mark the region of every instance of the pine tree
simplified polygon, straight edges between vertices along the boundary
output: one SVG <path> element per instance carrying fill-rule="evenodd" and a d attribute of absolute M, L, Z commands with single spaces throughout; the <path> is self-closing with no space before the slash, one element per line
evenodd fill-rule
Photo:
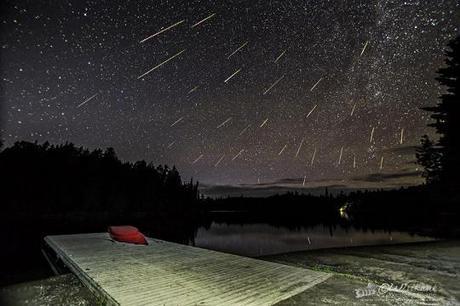
<path fill-rule="evenodd" d="M 436 131 L 439 135 L 439 140 L 435 145 L 428 139 L 422 139 L 422 146 L 425 140 L 424 146 L 419 153 L 423 160 L 418 160 L 421 165 L 426 166 L 426 165 L 439 167 L 436 171 L 425 168 L 428 182 L 438 181 L 444 186 L 451 190 L 459 187 L 460 163 L 460 57 L 460 36 L 459 36 L 447 44 L 449 48 L 444 52 L 447 58 L 445 62 L 446 66 L 438 70 L 438 77 L 435 79 L 446 88 L 446 93 L 440 97 L 440 101 L 436 106 L 423 108 L 425 110 L 432 112 L 431 118 L 436 121 L 429 126 L 435 127 Z M 425 160 L 430 157 L 434 159 L 430 163 Z M 424 147 L 427 151 L 423 153 Z"/>
<path fill-rule="evenodd" d="M 421 147 L 417 149 L 416 156 L 418 163 L 419 164 L 424 167 L 423 177 L 427 180 L 427 184 L 431 184 L 439 182 L 440 170 L 441 172 L 440 163 L 440 157 L 439 150 L 435 146 L 434 142 L 426 135 L 424 135 L 421 140 Z"/>

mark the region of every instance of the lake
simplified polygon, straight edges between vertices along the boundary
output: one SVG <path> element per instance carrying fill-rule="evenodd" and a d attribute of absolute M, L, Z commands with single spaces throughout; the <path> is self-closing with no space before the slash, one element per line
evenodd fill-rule
<path fill-rule="evenodd" d="M 268 255 L 307 250 L 340 247 L 391 244 L 434 240 L 432 238 L 401 232 L 391 232 L 380 230 L 370 231 L 366 231 L 354 228 L 344 228 L 338 225 L 334 227 L 320 225 L 296 230 L 292 230 L 285 227 L 276 227 L 265 223 L 239 225 L 213 222 L 208 230 L 204 227 L 199 228 L 195 237 L 195 246 L 220 251 L 241 255 L 254 257 Z"/>

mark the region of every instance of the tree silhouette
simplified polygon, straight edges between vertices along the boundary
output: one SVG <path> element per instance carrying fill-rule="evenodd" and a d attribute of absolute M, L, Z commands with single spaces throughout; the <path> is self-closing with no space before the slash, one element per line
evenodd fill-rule
<path fill-rule="evenodd" d="M 439 182 L 440 170 L 440 154 L 432 140 L 426 135 L 424 135 L 421 140 L 421 147 L 417 149 L 416 156 L 418 163 L 424 167 L 424 171 L 423 176 L 426 180 L 428 184 L 432 184 L 438 182 Z"/>
<path fill-rule="evenodd" d="M 435 127 L 436 131 L 440 136 L 438 141 L 435 145 L 426 135 L 422 139 L 422 147 L 417 154 L 418 163 L 425 167 L 425 174 L 429 183 L 438 182 L 444 187 L 449 190 L 453 190 L 458 187 L 460 180 L 457 178 L 460 173 L 460 134 L 457 132 L 460 131 L 460 35 L 448 43 L 449 48 L 444 52 L 447 58 L 445 62 L 446 66 L 438 70 L 438 77 L 435 79 L 448 90 L 440 97 L 440 101 L 436 106 L 423 108 L 425 110 L 432 112 L 431 118 L 436 121 L 428 126 Z"/>
<path fill-rule="evenodd" d="M 156 166 L 143 160 L 132 163 L 119 161 L 114 148 L 103 150 L 97 149 L 93 151 L 76 147 L 71 142 L 60 145 L 51 145 L 47 142 L 40 144 L 22 141 L 0 151 L 0 173 L 9 179 L 4 184 L 0 208 L 11 213 L 66 214 L 75 212 L 91 214 L 98 213 L 106 213 L 115 216 L 126 216 L 130 214 L 141 213 L 157 215 L 162 214 L 174 219 L 177 215 L 192 214 L 196 208 L 198 196 L 198 184 L 183 184 L 176 167 Z"/>

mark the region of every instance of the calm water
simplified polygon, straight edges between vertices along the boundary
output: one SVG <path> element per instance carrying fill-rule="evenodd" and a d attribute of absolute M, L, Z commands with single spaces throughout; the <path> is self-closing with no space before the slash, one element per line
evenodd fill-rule
<path fill-rule="evenodd" d="M 236 254 L 250 256 L 259 256 L 306 250 L 339 247 L 370 245 L 424 241 L 431 240 L 431 238 L 400 232 L 368 231 L 366 232 L 352 228 L 345 229 L 338 226 L 333 229 L 321 225 L 309 228 L 303 228 L 299 230 L 290 230 L 286 228 L 273 226 L 265 224 L 230 225 L 219 223 L 213 223 L 209 229 L 199 228 L 195 241 L 195 246 Z"/>

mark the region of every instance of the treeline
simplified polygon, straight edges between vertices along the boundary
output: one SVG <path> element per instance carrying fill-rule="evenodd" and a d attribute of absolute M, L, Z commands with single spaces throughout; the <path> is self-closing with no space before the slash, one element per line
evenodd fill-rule
<path fill-rule="evenodd" d="M 232 197 L 216 199 L 205 199 L 202 206 L 207 212 L 208 223 L 213 222 L 233 224 L 262 223 L 293 229 L 318 225 L 350 227 L 366 230 L 406 231 L 414 233 L 443 237 L 458 237 L 460 233 L 460 228 L 458 224 L 460 195 L 446 194 L 442 187 L 430 184 L 391 190 L 358 191 L 334 195 L 328 194 L 326 187 L 324 195 L 316 196 L 306 194 L 290 193 L 263 198 Z"/>
<path fill-rule="evenodd" d="M 435 128 L 438 140 L 431 139 L 425 134 L 420 141 L 422 145 L 417 151 L 416 157 L 418 162 L 424 169 L 424 176 L 428 184 L 435 185 L 442 189 L 445 194 L 458 194 L 460 187 L 460 181 L 459 177 L 460 169 L 460 134 L 458 133 L 460 126 L 460 35 L 448 43 L 448 47 L 445 51 L 446 58 L 444 66 L 438 70 L 436 79 L 445 90 L 436 105 L 422 108 L 424 110 L 430 112 L 432 121 L 428 126 Z"/>
<path fill-rule="evenodd" d="M 0 174 L 2 178 L 1 193 L 1 210 L 6 213 L 51 215 L 85 213 L 104 213 L 123 216 L 142 213 L 157 215 L 189 214 L 198 204 L 198 183 L 191 182 L 184 184 L 175 167 L 158 166 L 142 161 L 133 163 L 120 161 L 111 147 L 105 150 L 98 149 L 91 151 L 68 143 L 60 145 L 51 145 L 47 142 L 41 144 L 22 141 L 0 151 Z"/>
<path fill-rule="evenodd" d="M 371 229 L 381 229 L 411 231 L 423 234 L 445 237 L 458 237 L 460 234 L 460 227 L 458 220 L 460 209 L 460 195 L 447 193 L 442 186 L 430 184 L 392 190 L 355 192 L 351 193 L 345 199 L 346 207 L 345 211 L 349 217 L 349 221 L 355 226 Z"/>
<path fill-rule="evenodd" d="M 289 192 L 284 194 L 276 195 L 264 198 L 236 197 L 232 197 L 216 199 L 208 199 L 204 200 L 202 206 L 208 213 L 209 218 L 216 222 L 233 223 L 243 224 L 248 223 L 268 223 L 272 225 L 290 228 L 298 228 L 302 226 L 311 226 L 317 224 L 332 224 L 337 223 L 340 219 L 339 209 L 343 201 L 344 194 L 334 197 L 326 193 L 322 196 L 316 196 Z"/>

